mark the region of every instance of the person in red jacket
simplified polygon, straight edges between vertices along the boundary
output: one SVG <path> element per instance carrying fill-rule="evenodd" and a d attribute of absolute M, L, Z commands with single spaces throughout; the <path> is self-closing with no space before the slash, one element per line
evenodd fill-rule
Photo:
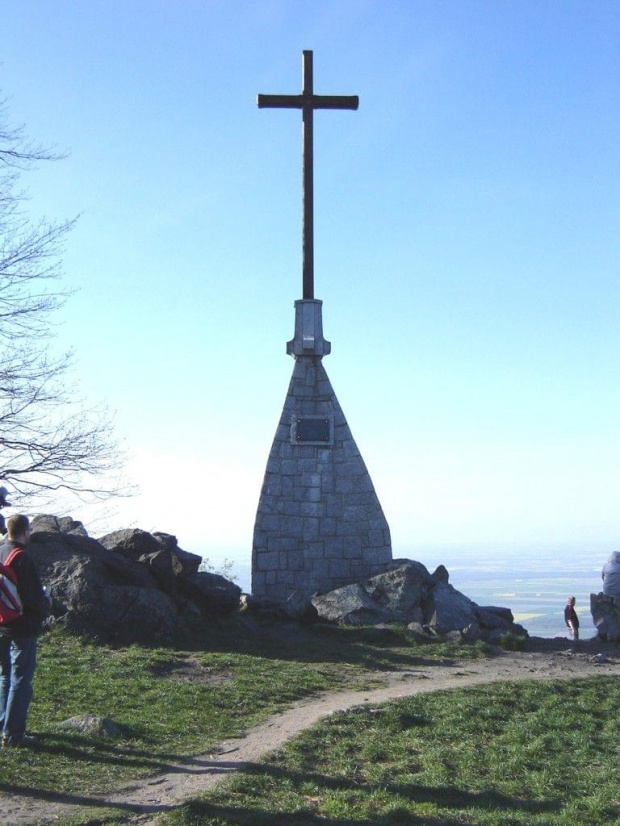
<path fill-rule="evenodd" d="M 0 727 L 3 747 L 14 746 L 37 747 L 38 739 L 26 734 L 26 720 L 32 696 L 32 681 L 36 666 L 37 638 L 41 632 L 43 621 L 51 605 L 42 586 L 34 563 L 26 549 L 30 536 L 30 526 L 28 518 L 21 514 L 14 514 L 7 519 L 8 538 L 0 546 L 0 562 L 5 563 L 9 555 L 13 554 L 9 567 L 16 573 L 17 587 L 24 611 L 20 616 L 0 627 Z"/>
<path fill-rule="evenodd" d="M 575 640 L 579 640 L 579 619 L 574 607 L 576 602 L 575 596 L 569 596 L 565 608 L 564 616 L 566 624 L 570 630 L 572 638 Z"/>

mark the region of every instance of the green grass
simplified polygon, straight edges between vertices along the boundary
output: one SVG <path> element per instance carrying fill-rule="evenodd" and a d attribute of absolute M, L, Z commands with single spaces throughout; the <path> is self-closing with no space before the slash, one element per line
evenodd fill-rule
<path fill-rule="evenodd" d="M 404 630 L 344 629 L 318 626 L 310 630 L 230 622 L 212 628 L 199 651 L 139 648 L 110 649 L 58 632 L 42 638 L 28 727 L 43 737 L 40 751 L 0 750 L 0 791 L 46 796 L 96 794 L 143 776 L 164 771 L 169 765 L 210 750 L 218 742 L 240 734 L 296 700 L 330 689 L 363 688 L 380 683 L 377 673 L 423 665 L 453 658 L 457 649 L 449 646 L 416 646 Z M 72 716 L 86 713 L 108 717 L 124 728 L 122 739 L 110 741 L 63 730 L 58 724 Z M 484 656 L 484 647 L 458 648 L 458 656 Z"/>
<path fill-rule="evenodd" d="M 612 677 L 598 677 L 570 682 L 497 684 L 413 697 L 372 709 L 362 708 L 340 713 L 295 738 L 288 746 L 211 793 L 159 818 L 167 826 L 381 826 L 472 824 L 479 826 L 595 826 L 620 823 L 620 793 L 618 789 L 620 681 Z"/>

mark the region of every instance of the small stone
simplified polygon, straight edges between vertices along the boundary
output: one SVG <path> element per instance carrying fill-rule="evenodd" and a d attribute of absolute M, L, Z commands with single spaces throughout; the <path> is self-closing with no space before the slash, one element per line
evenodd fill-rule
<path fill-rule="evenodd" d="M 92 735 L 104 738 L 113 737 L 118 737 L 122 735 L 122 730 L 118 725 L 108 718 L 87 714 L 72 717 L 64 721 L 59 724 L 60 728 L 67 729 L 72 729 L 83 734 Z"/>

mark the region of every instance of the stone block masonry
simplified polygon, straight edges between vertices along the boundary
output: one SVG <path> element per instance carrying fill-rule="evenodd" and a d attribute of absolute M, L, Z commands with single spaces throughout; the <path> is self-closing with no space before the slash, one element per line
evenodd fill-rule
<path fill-rule="evenodd" d="M 319 355 L 296 355 L 295 367 L 267 464 L 254 530 L 252 565 L 252 593 L 285 601 L 295 593 L 305 598 L 375 575 L 392 559 L 390 531 L 367 469 L 349 428 Z"/>

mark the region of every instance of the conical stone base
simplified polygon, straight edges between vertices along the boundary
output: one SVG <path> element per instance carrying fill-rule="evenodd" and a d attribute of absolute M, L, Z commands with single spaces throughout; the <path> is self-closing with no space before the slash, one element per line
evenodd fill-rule
<path fill-rule="evenodd" d="M 267 464 L 254 530 L 252 565 L 252 593 L 285 601 L 294 594 L 307 598 L 319 591 L 326 591 L 377 574 L 392 557 L 389 528 L 365 464 L 357 447 L 319 356 L 297 356 L 289 389 Z"/>

